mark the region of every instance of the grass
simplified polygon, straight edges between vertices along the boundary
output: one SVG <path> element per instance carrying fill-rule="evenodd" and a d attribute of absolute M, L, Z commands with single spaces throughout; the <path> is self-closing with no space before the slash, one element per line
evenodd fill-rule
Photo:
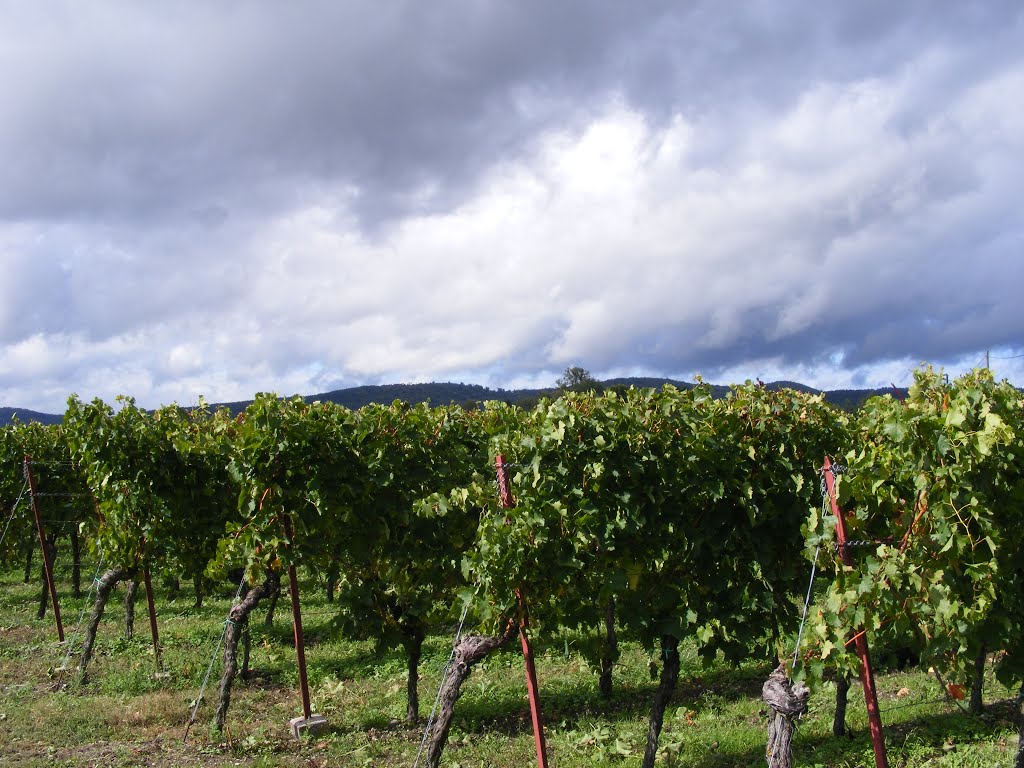
<path fill-rule="evenodd" d="M 36 620 L 38 585 L 23 585 L 20 573 L 0 573 L 0 764 L 7 766 L 295 766 L 412 766 L 423 730 L 401 724 L 405 709 L 405 660 L 399 652 L 375 653 L 371 643 L 340 640 L 330 633 L 331 607 L 312 585 L 304 585 L 304 622 L 314 710 L 328 717 L 329 733 L 300 743 L 290 737 L 286 723 L 300 712 L 289 612 L 282 601 L 273 628 L 262 627 L 263 609 L 253 618 L 252 678 L 236 683 L 226 732 L 222 736 L 210 728 L 220 668 L 219 657 L 187 744 L 182 739 L 191 708 L 219 639 L 233 590 L 229 585 L 195 610 L 187 591 L 174 603 L 158 588 L 159 627 L 168 679 L 156 679 L 144 599 L 137 604 L 135 638 L 124 640 L 123 586 L 104 614 L 88 684 L 76 688 L 70 672 L 59 671 L 66 650 L 58 644 L 51 616 Z M 655 686 L 649 672 L 650 654 L 634 644 L 625 644 L 610 701 L 597 694 L 597 677 L 571 648 L 571 636 L 536 650 L 550 761 L 553 766 L 639 766 L 646 734 L 648 710 Z M 943 697 L 935 680 L 918 670 L 880 674 L 877 680 L 891 767 L 905 768 L 988 768 L 1011 765 L 1017 744 L 1011 692 L 989 679 L 986 686 L 987 713 L 980 718 L 964 715 Z M 702 666 L 690 646 L 683 644 L 680 683 L 666 714 L 659 765 L 695 768 L 747 768 L 764 764 L 766 716 L 759 692 L 768 671 L 764 664 Z M 444 764 L 452 768 L 529 766 L 534 759 L 521 656 L 511 649 L 487 660 L 469 677 L 458 705 Z M 816 690 L 795 739 L 795 765 L 846 768 L 874 765 L 859 685 L 851 690 L 848 720 L 853 736 L 836 740 L 831 733 L 834 685 Z M 451 636 L 435 635 L 426 642 L 420 680 L 421 710 L 429 711 L 450 646 Z M 70 585 L 64 577 L 58 586 L 68 638 L 73 635 L 86 600 L 70 598 Z"/>

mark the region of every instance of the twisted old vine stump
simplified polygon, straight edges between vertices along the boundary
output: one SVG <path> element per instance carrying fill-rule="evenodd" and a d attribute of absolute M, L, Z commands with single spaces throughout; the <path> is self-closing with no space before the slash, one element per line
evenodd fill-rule
<path fill-rule="evenodd" d="M 472 636 L 464 637 L 455 648 L 451 668 L 442 686 L 439 697 L 439 709 L 437 717 L 429 731 L 425 765 L 429 768 L 438 768 L 452 722 L 455 704 L 461 693 L 461 686 L 469 676 L 474 665 L 485 658 L 492 652 L 505 645 L 519 631 L 511 622 L 501 636 Z"/>
<path fill-rule="evenodd" d="M 806 712 L 810 691 L 802 682 L 793 683 L 787 678 L 785 665 L 780 664 L 771 674 L 762 689 L 762 698 L 771 708 L 769 720 L 766 754 L 769 768 L 792 768 L 792 742 L 796 719 Z"/>

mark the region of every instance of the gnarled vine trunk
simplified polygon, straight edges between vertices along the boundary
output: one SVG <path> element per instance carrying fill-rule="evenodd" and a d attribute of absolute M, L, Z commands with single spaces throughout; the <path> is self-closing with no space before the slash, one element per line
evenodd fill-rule
<path fill-rule="evenodd" d="M 77 673 L 77 680 L 80 685 L 86 681 L 87 673 L 87 668 L 93 653 L 98 626 L 101 619 L 110 595 L 117 582 L 134 577 L 134 570 L 110 569 L 103 574 L 97 581 L 97 586 L 93 609 L 86 627 L 82 650 Z"/>
<path fill-rule="evenodd" d="M 792 742 L 796 718 L 806 712 L 810 691 L 802 682 L 793 683 L 787 677 L 785 664 L 778 666 L 771 674 L 762 689 L 762 698 L 770 707 L 767 745 L 766 752 L 769 768 L 792 768 Z"/>
<path fill-rule="evenodd" d="M 983 701 L 983 695 L 984 677 L 987 653 L 984 645 L 982 645 L 975 658 L 974 667 L 974 677 L 972 681 L 969 709 L 972 714 L 977 715 L 982 714 L 984 708 Z"/>
<path fill-rule="evenodd" d="M 193 576 L 193 584 L 195 596 L 194 608 L 198 609 L 202 608 L 204 595 L 203 584 L 203 579 L 201 573 L 196 572 Z"/>
<path fill-rule="evenodd" d="M 836 704 L 832 730 L 835 737 L 846 736 L 846 713 L 848 701 L 848 696 L 850 688 L 850 679 L 848 674 L 841 672 L 837 675 L 836 688 Z"/>
<path fill-rule="evenodd" d="M 224 668 L 220 684 L 215 722 L 217 730 L 223 730 L 230 701 L 232 685 L 238 669 L 237 658 L 238 644 L 243 630 L 247 625 L 249 616 L 261 599 L 279 589 L 280 583 L 280 575 L 271 573 L 264 583 L 247 591 L 243 599 L 230 610 L 225 632 Z"/>
<path fill-rule="evenodd" d="M 329 603 L 333 602 L 340 573 L 340 561 L 337 555 L 337 551 L 334 551 L 326 573 L 326 598 Z"/>
<path fill-rule="evenodd" d="M 264 619 L 264 625 L 268 627 L 272 626 L 275 612 L 281 593 L 280 583 L 278 581 L 277 585 L 269 595 L 270 601 L 266 615 Z"/>
<path fill-rule="evenodd" d="M 406 722 L 410 725 L 416 724 L 419 719 L 418 680 L 418 667 L 422 652 L 422 646 L 426 635 L 425 628 L 417 626 L 404 637 L 404 645 L 407 655 L 408 668 L 407 685 L 407 705 Z"/>
<path fill-rule="evenodd" d="M 601 671 L 599 682 L 599 688 L 601 695 L 607 698 L 611 696 L 613 686 L 612 677 L 614 665 L 618 658 L 617 636 L 615 630 L 615 605 L 614 598 L 609 598 L 605 608 L 605 642 L 602 648 Z"/>
<path fill-rule="evenodd" d="M 506 644 L 517 632 L 515 625 L 510 623 L 504 634 L 500 636 L 472 636 L 463 638 L 456 647 L 450 668 L 441 689 L 437 717 L 429 733 L 426 760 L 426 768 L 438 768 L 447 739 L 453 717 L 455 704 L 461 693 L 461 686 L 471 673 L 473 666 L 485 658 L 492 652 Z"/>
<path fill-rule="evenodd" d="M 650 716 L 647 743 L 644 758 L 642 764 L 642 768 L 654 768 L 660 734 L 663 726 L 664 713 L 676 685 L 680 666 L 678 651 L 678 638 L 671 635 L 663 635 L 661 641 L 661 650 L 663 663 L 659 685 L 653 701 Z"/>

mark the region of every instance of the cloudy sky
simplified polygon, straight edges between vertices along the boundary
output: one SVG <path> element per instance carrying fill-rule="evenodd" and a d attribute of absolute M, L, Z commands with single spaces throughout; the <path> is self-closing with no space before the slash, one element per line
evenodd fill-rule
<path fill-rule="evenodd" d="M 1017 0 L 794 2 L 552 0 L 356 0 L 36 3 L 0 1 L 0 404 L 60 413 L 68 396 L 134 395 L 141 405 L 243 399 L 259 391 L 308 394 L 365 383 L 460 381 L 496 386 L 549 385 L 568 365 L 582 365 L 598 376 L 659 375 L 715 381 L 794 379 L 823 388 L 907 384 L 916 363 L 929 360 L 956 374 L 990 355 L 997 376 L 1024 385 L 1024 5 Z"/>

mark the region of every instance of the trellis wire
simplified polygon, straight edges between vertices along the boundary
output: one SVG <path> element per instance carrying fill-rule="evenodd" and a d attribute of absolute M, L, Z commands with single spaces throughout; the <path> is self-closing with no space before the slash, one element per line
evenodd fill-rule
<path fill-rule="evenodd" d="M 499 464 L 495 464 L 495 467 L 499 469 L 518 468 L 524 468 L 531 467 L 531 464 L 519 463 L 503 462 Z M 496 489 L 499 499 L 501 494 L 500 482 L 501 482 L 499 477 L 496 473 L 494 480 L 495 489 Z"/>
<path fill-rule="evenodd" d="M 225 620 L 223 629 L 214 652 L 212 656 L 198 695 L 196 698 L 183 739 L 183 743 L 186 742 L 191 728 L 194 723 L 198 709 L 200 705 L 214 665 L 218 654 L 227 634 L 227 625 L 231 621 L 229 608 L 229 618 Z M 237 604 L 242 592 L 245 582 L 245 575 L 243 574 L 234 598 L 232 602 L 232 608 Z"/>
<path fill-rule="evenodd" d="M 99 574 L 103 564 L 101 560 L 97 566 L 93 581 L 87 594 L 74 632 L 68 641 L 66 654 L 58 671 L 62 671 L 66 670 L 68 665 L 74 644 L 80 630 L 82 621 L 85 613 L 88 608 L 93 591 L 99 583 Z"/>
<path fill-rule="evenodd" d="M 25 491 L 28 485 L 28 481 L 26 480 L 17 499 L 12 507 L 10 516 L 5 527 L 2 535 L 0 535 L 0 545 L 2 545 L 8 531 L 15 515 L 17 508 L 21 501 Z"/>
<path fill-rule="evenodd" d="M 821 546 L 820 543 L 816 548 L 803 609 L 801 621 L 798 631 L 791 668 L 795 674 L 801 645 L 803 632 L 805 628 L 809 608 L 813 593 L 813 588 Z M 820 483 L 822 502 L 822 520 L 828 514 L 827 486 L 823 476 Z M 769 768 L 773 768 L 778 755 L 773 751 L 768 757 Z M 846 467 L 838 467 L 837 474 L 847 469 Z"/>
<path fill-rule="evenodd" d="M 802 636 L 805 626 L 812 596 L 813 588 L 816 572 L 816 568 L 820 551 L 820 544 L 816 549 L 811 571 L 808 588 L 803 609 L 802 617 L 797 636 L 792 666 L 792 670 L 795 672 L 801 644 Z"/>
<path fill-rule="evenodd" d="M 432 726 L 444 684 L 447 680 L 450 669 L 460 640 L 466 617 L 468 613 L 469 604 L 467 603 L 464 607 L 458 628 L 455 637 L 450 655 L 443 669 L 438 689 L 421 740 L 413 766 L 413 768 L 417 768 L 428 735 Z"/>
<path fill-rule="evenodd" d="M 969 714 L 969 710 L 957 699 L 951 694 L 949 689 L 938 669 L 932 668 L 935 677 L 945 695 L 946 699 L 954 704 L 965 714 Z"/>
<path fill-rule="evenodd" d="M 875 540 L 851 540 L 847 541 L 842 544 L 836 543 L 835 547 L 837 552 L 845 548 L 848 549 L 858 548 L 877 547 L 883 544 L 892 544 L 892 537 Z"/>
<path fill-rule="evenodd" d="M 938 697 L 923 701 L 904 704 L 886 708 L 881 714 L 885 714 L 904 709 L 913 707 L 917 707 L 944 702 L 948 701 L 947 697 Z"/>
<path fill-rule="evenodd" d="M 807 593 L 805 599 L 802 617 L 798 632 L 792 666 L 793 671 L 795 672 L 802 640 L 802 636 L 806 623 L 808 613 L 813 591 L 813 586 L 816 574 L 816 569 L 821 547 L 820 543 L 816 548 L 814 560 L 812 566 Z M 821 481 L 822 513 L 822 520 L 827 515 L 828 510 L 827 487 L 823 477 Z"/>

